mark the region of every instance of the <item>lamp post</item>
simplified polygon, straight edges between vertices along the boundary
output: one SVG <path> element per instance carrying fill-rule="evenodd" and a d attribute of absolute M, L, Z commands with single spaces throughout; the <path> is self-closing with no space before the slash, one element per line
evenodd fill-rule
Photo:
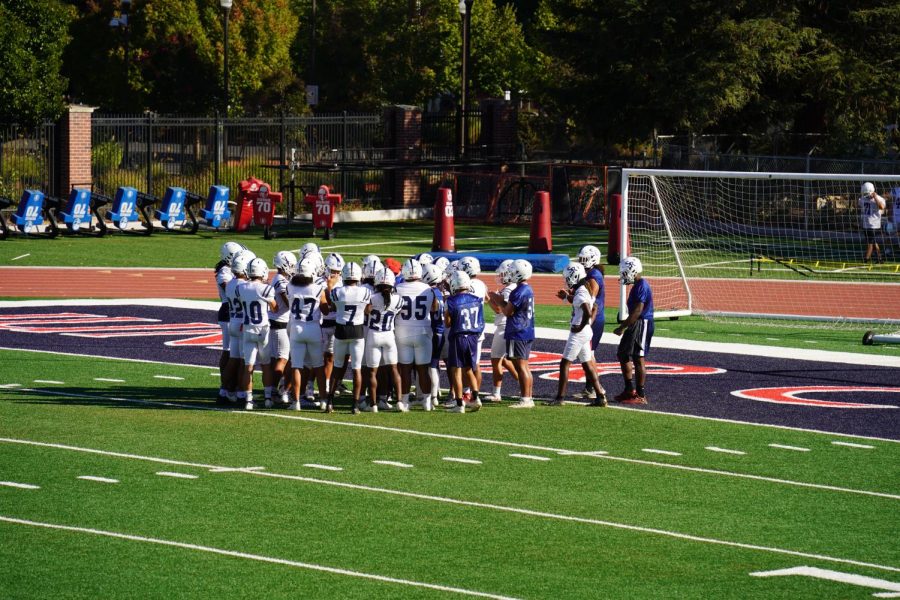
<path fill-rule="evenodd" d="M 223 77 L 224 81 L 223 90 L 224 94 L 223 101 L 223 111 L 226 118 L 228 117 L 230 106 L 230 83 L 229 60 L 229 36 L 228 29 L 230 12 L 233 4 L 233 0 L 218 0 L 223 11 Z"/>
<path fill-rule="evenodd" d="M 468 65 L 470 54 L 470 31 L 472 6 L 475 0 L 459 0 L 458 7 L 462 22 L 462 48 L 461 71 L 461 89 L 458 120 L 458 152 L 459 158 L 464 158 L 466 153 L 467 122 L 466 113 L 468 106 Z"/>
<path fill-rule="evenodd" d="M 123 71 L 124 83 L 123 90 L 127 90 L 129 85 L 130 65 L 129 55 L 130 49 L 130 32 L 129 21 L 131 4 L 131 0 L 120 0 L 120 16 L 112 18 L 109 23 L 110 28 L 122 29 L 124 33 L 124 60 Z"/>

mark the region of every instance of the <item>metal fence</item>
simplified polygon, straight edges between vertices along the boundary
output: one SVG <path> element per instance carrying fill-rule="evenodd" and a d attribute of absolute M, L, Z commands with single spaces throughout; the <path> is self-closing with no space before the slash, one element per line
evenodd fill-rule
<path fill-rule="evenodd" d="M 24 126 L 16 124 L 0 124 L 0 195 L 17 200 L 24 189 L 33 188 L 49 191 L 52 187 L 55 175 L 55 124 L 49 122 L 34 126 Z"/>
<path fill-rule="evenodd" d="M 92 168 L 95 190 L 110 195 L 118 186 L 127 185 L 160 196 L 168 186 L 179 186 L 201 194 L 212 184 L 223 184 L 234 189 L 240 181 L 252 177 L 263 179 L 280 191 L 291 187 L 291 180 L 297 190 L 313 189 L 321 183 L 328 183 L 343 191 L 346 198 L 369 199 L 381 189 L 381 171 L 335 172 L 328 163 L 374 160 L 382 156 L 383 121 L 380 114 L 342 114 L 309 117 L 253 118 L 233 119 L 170 117 L 150 115 L 133 117 L 95 115 L 92 122 Z M 291 164 L 308 166 L 302 170 L 290 170 Z M 319 164 L 321 170 L 308 167 Z"/>
<path fill-rule="evenodd" d="M 427 113 L 423 113 L 422 132 L 422 159 L 432 161 L 447 161 L 459 158 L 461 153 L 469 160 L 478 160 L 487 158 L 489 151 L 482 139 L 483 114 L 481 110 L 466 110 L 466 111 Z M 462 141 L 459 134 L 461 130 L 465 132 Z"/>

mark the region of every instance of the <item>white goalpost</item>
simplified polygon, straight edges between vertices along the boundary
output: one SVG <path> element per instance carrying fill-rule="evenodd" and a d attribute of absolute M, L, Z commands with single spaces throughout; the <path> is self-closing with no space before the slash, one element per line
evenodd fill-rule
<path fill-rule="evenodd" d="M 642 260 L 645 274 L 652 284 L 656 317 L 674 317 L 695 314 L 722 320 L 761 318 L 773 323 L 841 326 L 900 326 L 900 237 L 892 226 L 894 197 L 900 198 L 900 175 L 777 173 L 623 169 L 620 256 L 634 255 Z M 881 216 L 881 229 L 864 232 L 859 201 L 863 182 L 871 182 L 888 207 Z M 872 240 L 878 245 L 867 262 L 863 259 Z M 621 286 L 621 307 L 625 307 L 625 286 Z"/>

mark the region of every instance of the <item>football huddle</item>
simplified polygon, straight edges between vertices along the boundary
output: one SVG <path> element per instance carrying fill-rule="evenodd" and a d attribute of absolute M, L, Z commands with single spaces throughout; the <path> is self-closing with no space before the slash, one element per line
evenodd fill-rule
<path fill-rule="evenodd" d="M 333 412 L 336 393 L 352 393 L 351 412 L 408 411 L 415 405 L 428 412 L 442 407 L 455 414 L 480 410 L 483 401 L 500 402 L 504 379 L 514 380 L 520 395 L 510 408 L 534 408 L 533 380 L 528 361 L 535 335 L 534 294 L 529 282 L 533 268 L 526 259 L 504 260 L 496 270 L 496 291 L 487 289 L 478 258 L 468 255 L 454 261 L 424 253 L 402 262 L 369 254 L 360 263 L 348 262 L 336 251 L 325 256 L 314 242 L 305 244 L 298 253 L 279 251 L 272 260 L 273 278 L 267 262 L 237 242 L 225 242 L 214 272 L 221 304 L 218 314 L 223 343 L 217 403 L 254 410 L 253 373 L 257 365 L 261 366 L 264 407 Z M 580 397 L 591 406 L 607 406 L 607 396 L 598 378 L 594 353 L 604 329 L 604 284 L 600 250 L 589 244 L 563 271 L 564 288 L 556 295 L 573 306 L 570 331 L 561 362 L 557 396 L 547 404 L 562 405 L 566 396 L 569 365 L 578 361 L 584 370 L 586 386 Z M 628 256 L 620 266 L 620 278 L 634 287 L 629 297 L 629 316 L 614 332 L 623 335 L 618 354 L 627 385 L 616 401 L 633 404 L 645 404 L 643 359 L 652 337 L 652 300 L 638 259 Z M 479 365 L 485 334 L 485 305 L 492 311 L 496 329 L 490 346 L 491 394 L 481 397 L 482 375 Z M 442 397 L 440 370 L 442 360 L 450 383 L 449 395 Z M 347 390 L 343 382 L 349 371 L 353 389 Z"/>

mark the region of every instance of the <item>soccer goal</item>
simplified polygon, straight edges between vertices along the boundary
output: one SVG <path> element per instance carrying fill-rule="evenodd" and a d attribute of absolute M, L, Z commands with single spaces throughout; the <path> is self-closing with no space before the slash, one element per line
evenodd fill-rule
<path fill-rule="evenodd" d="M 624 169 L 622 181 L 622 215 L 621 256 L 634 255 L 640 258 L 652 286 L 657 317 L 670 317 L 696 314 L 726 320 L 756 317 L 783 324 L 895 325 L 900 324 L 900 267 L 897 235 L 887 227 L 893 194 L 900 195 L 900 175 L 774 173 Z M 862 229 L 859 202 L 863 182 L 872 182 L 889 207 L 882 216 L 882 229 L 874 233 L 883 261 L 873 252 L 871 261 L 863 261 L 868 242 Z M 625 288 L 620 291 L 624 307 Z"/>

